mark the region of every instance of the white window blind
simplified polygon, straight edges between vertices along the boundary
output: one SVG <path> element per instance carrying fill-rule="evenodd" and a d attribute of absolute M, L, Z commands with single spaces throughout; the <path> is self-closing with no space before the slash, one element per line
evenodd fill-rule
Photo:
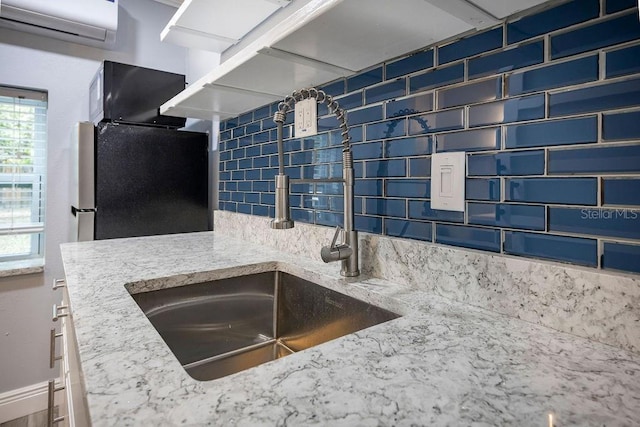
<path fill-rule="evenodd" d="M 42 258 L 44 254 L 44 220 L 46 163 L 47 115 L 47 93 L 43 91 L 0 86 L 0 262 L 21 260 L 33 258 Z"/>

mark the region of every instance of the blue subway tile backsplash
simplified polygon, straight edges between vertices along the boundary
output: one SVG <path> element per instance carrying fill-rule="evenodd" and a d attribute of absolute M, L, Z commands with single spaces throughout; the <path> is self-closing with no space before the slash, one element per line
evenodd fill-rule
<path fill-rule="evenodd" d="M 640 273 L 640 59 L 640 27 L 636 0 L 571 0 L 561 2 L 459 39 L 396 56 L 387 62 L 318 86 L 337 100 L 346 113 L 355 171 L 355 228 L 360 231 L 529 258 L 536 258 L 636 274 Z M 266 217 L 275 215 L 275 176 L 278 172 L 277 137 L 273 119 L 279 100 L 219 123 L 219 209 Z M 300 137 L 293 134 L 293 114 L 288 114 L 284 128 L 284 168 L 291 178 L 342 178 L 342 135 L 335 117 L 323 103 L 318 109 L 318 136 Z M 332 227 L 343 224 L 343 185 L 339 182 L 291 183 L 290 203 L 295 221 Z M 434 153 L 466 151 L 465 213 L 431 209 L 431 159 Z"/>
<path fill-rule="evenodd" d="M 637 11 L 622 16 L 609 19 L 581 28 L 551 37 L 551 42 L 550 46 L 552 59 L 564 57 L 571 55 L 589 51 L 629 41 L 634 40 L 640 37 L 640 24 Z"/>
<path fill-rule="evenodd" d="M 533 15 L 526 16 L 518 20 L 507 25 L 507 41 L 509 44 L 517 42 L 576 24 L 598 17 L 600 8 L 599 0 L 574 0 L 569 2 Z"/>

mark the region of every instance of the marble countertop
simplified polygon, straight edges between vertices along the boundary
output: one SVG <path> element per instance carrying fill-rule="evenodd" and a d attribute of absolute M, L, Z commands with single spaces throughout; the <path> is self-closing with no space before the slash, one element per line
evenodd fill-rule
<path fill-rule="evenodd" d="M 341 279 L 336 263 L 329 265 L 252 244 L 212 232 L 164 236 L 62 244 L 62 254 L 90 416 L 94 426 L 234 425 L 244 426 L 287 425 L 377 426 L 382 425 L 504 425 L 535 426 L 549 425 L 550 415 L 556 425 L 634 425 L 640 418 L 640 355 L 441 298 L 377 278 Z M 239 373 L 213 381 L 201 382 L 190 378 L 128 293 L 174 286 L 274 269 L 279 269 L 402 314 L 400 318 Z"/>

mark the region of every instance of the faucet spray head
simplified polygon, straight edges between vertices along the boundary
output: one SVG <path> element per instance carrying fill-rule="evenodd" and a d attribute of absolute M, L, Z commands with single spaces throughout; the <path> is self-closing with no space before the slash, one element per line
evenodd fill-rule
<path fill-rule="evenodd" d="M 294 227 L 294 221 L 290 219 L 289 196 L 289 176 L 282 174 L 278 174 L 276 177 L 275 202 L 275 218 L 270 223 L 270 227 L 273 229 L 289 229 Z"/>

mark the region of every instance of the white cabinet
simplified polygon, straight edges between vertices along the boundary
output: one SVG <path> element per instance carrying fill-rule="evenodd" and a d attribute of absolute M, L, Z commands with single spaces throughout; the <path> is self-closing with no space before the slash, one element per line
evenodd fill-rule
<path fill-rule="evenodd" d="M 86 400 L 73 323 L 73 319 L 66 286 L 63 281 L 59 280 L 54 283 L 54 289 L 62 288 L 63 297 L 61 304 L 53 306 L 53 322 L 61 320 L 61 333 L 55 334 L 52 329 L 51 357 L 51 361 L 60 360 L 60 377 L 57 385 L 52 379 L 49 384 L 48 425 L 76 427 L 75 426 L 83 427 L 91 425 L 88 413 Z M 52 410 L 55 406 L 59 407 L 56 415 Z"/>

